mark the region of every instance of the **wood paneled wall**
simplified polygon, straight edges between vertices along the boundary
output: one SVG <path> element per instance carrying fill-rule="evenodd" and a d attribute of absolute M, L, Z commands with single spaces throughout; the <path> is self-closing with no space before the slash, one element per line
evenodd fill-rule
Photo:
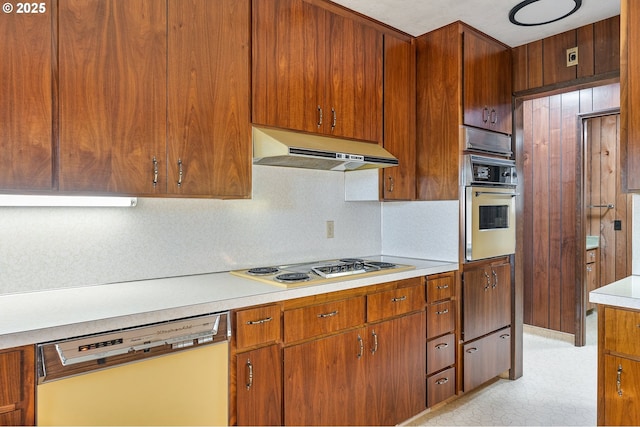
<path fill-rule="evenodd" d="M 606 285 L 629 275 L 631 268 L 631 242 L 628 236 L 631 224 L 631 194 L 622 192 L 620 169 L 620 113 L 611 115 L 591 118 L 585 121 L 586 158 L 585 182 L 586 234 L 600 237 L 600 275 L 597 286 Z M 614 227 L 615 221 L 619 221 L 621 229 L 616 231 Z M 613 208 L 589 207 L 613 204 Z"/>
<path fill-rule="evenodd" d="M 582 158 L 579 115 L 587 113 L 619 107 L 619 84 L 613 84 L 523 101 L 522 136 L 516 150 L 522 166 L 521 189 L 523 196 L 523 251 L 524 323 L 573 334 L 576 330 L 577 283 L 576 264 L 580 257 L 577 250 L 584 251 L 584 242 L 578 242 L 578 230 L 581 194 L 579 184 L 583 167 L 579 164 Z"/>

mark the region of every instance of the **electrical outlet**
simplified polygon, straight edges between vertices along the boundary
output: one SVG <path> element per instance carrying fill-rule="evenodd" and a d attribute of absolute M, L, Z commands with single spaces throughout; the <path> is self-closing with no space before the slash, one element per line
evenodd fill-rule
<path fill-rule="evenodd" d="M 334 238 L 334 222 L 333 220 L 329 220 L 327 221 L 326 222 L 326 237 L 329 238 Z"/>
<path fill-rule="evenodd" d="M 567 49 L 566 54 L 567 52 L 567 67 L 576 66 L 578 65 L 578 47 L 575 47 Z"/>

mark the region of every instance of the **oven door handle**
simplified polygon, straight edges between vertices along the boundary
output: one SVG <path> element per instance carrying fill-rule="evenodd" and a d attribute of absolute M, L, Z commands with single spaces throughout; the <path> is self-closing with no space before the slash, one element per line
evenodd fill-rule
<path fill-rule="evenodd" d="M 476 191 L 474 196 L 478 197 L 481 195 L 493 195 L 507 197 L 513 197 L 520 196 L 520 194 L 518 193 L 505 193 L 501 192 L 483 191 Z"/>

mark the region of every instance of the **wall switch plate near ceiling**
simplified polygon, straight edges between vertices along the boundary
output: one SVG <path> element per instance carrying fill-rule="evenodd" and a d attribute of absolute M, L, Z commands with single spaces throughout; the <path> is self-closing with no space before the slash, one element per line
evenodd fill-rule
<path fill-rule="evenodd" d="M 575 47 L 567 49 L 566 54 L 567 52 L 567 67 L 576 66 L 578 65 L 578 47 Z"/>

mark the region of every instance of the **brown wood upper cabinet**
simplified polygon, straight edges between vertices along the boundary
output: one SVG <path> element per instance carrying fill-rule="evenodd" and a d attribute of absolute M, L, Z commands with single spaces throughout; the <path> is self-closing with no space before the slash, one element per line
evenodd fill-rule
<path fill-rule="evenodd" d="M 0 350 L 0 426 L 15 426 L 34 425 L 35 419 L 34 405 L 35 401 L 35 346 L 25 346 L 23 347 Z"/>
<path fill-rule="evenodd" d="M 198 0 L 187 2 L 179 0 L 142 0 L 122 2 L 111 0 L 59 0 L 59 106 L 60 158 L 59 187 L 61 191 L 147 195 L 205 196 L 227 198 L 241 198 L 250 196 L 250 172 L 251 168 L 249 114 L 249 0 Z"/>
<path fill-rule="evenodd" d="M 0 73 L 0 154 L 0 189 L 33 190 L 50 190 L 53 184 L 52 114 L 52 19 L 51 0 L 47 0 L 39 3 L 44 9 L 42 13 L 25 14 L 11 13 L 2 15 L 0 31 Z"/>
<path fill-rule="evenodd" d="M 253 104 L 252 121 L 256 124 L 382 143 L 382 93 L 383 35 L 375 29 L 301 0 L 271 0 L 267 1 L 253 1 L 253 32 L 252 39 L 253 59 L 252 88 Z"/>
<path fill-rule="evenodd" d="M 509 49 L 493 40 L 465 27 L 463 35 L 463 53 L 464 57 L 463 68 L 464 84 L 463 88 L 464 116 L 464 124 L 507 134 L 511 134 L 512 123 L 511 78 L 511 54 Z"/>
<path fill-rule="evenodd" d="M 640 18 L 640 5 L 637 1 L 629 0 L 621 0 L 620 31 L 621 36 L 620 45 L 620 79 L 621 97 L 620 101 L 621 111 L 621 137 L 620 141 L 621 151 L 621 157 L 627 159 L 622 164 L 622 175 L 623 185 L 628 191 L 639 192 L 640 188 L 640 60 L 640 29 L 637 23 Z"/>

